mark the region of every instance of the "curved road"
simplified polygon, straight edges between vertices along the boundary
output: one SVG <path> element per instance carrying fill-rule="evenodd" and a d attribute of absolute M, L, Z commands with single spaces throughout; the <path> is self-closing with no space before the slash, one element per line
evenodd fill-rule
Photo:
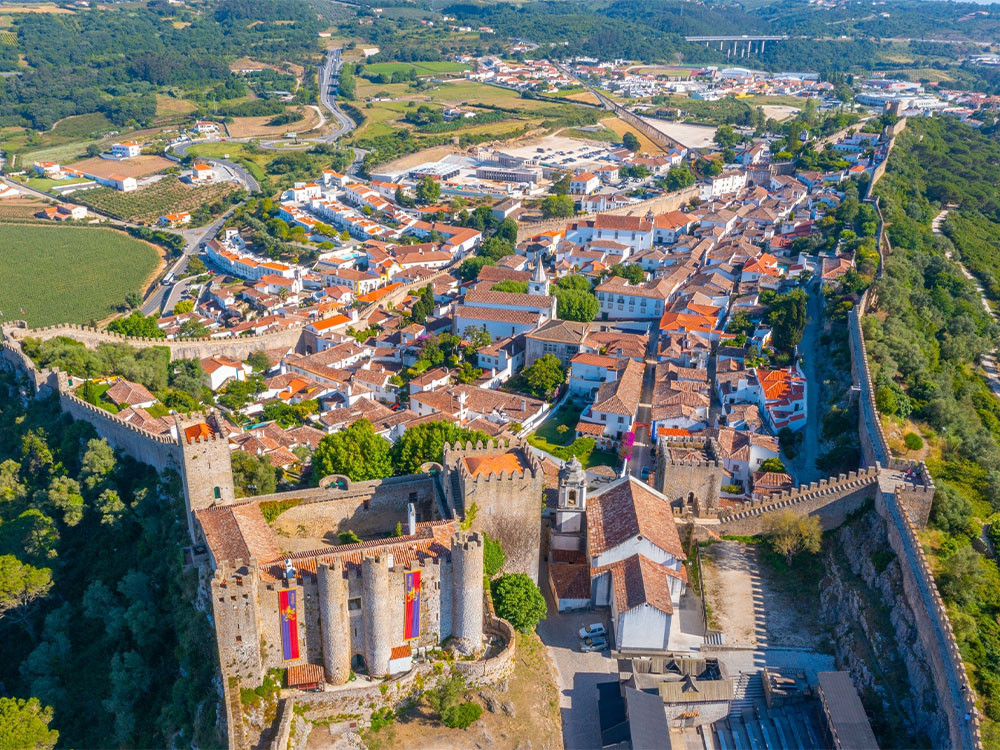
<path fill-rule="evenodd" d="M 250 192 L 260 192 L 260 185 L 249 171 L 241 165 L 231 160 L 219 158 L 198 157 L 206 163 L 219 165 L 231 172 Z M 184 157 L 191 146 L 207 142 L 214 142 L 213 138 L 204 140 L 178 142 L 167 146 L 166 150 L 172 151 L 179 158 Z"/>

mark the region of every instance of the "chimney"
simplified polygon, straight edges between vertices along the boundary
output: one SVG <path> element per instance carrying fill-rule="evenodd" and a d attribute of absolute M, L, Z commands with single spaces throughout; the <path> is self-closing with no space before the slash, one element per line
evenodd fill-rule
<path fill-rule="evenodd" d="M 416 534 L 416 518 L 415 507 L 413 503 L 409 503 L 407 509 L 407 535 L 412 536 Z"/>
<path fill-rule="evenodd" d="M 521 408 L 522 412 L 527 410 L 527 406 L 526 399 L 522 397 L 521 402 Z"/>

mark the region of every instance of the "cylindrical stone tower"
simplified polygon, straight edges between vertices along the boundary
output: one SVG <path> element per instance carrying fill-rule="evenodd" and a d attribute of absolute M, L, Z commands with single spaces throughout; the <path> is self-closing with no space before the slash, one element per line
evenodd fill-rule
<path fill-rule="evenodd" d="M 366 557 L 362 564 L 363 609 L 365 661 L 369 676 L 382 677 L 388 674 L 392 644 L 391 639 L 392 627 L 389 594 L 389 576 L 388 557 L 384 555 L 376 558 Z"/>
<path fill-rule="evenodd" d="M 326 680 L 335 685 L 345 684 L 350 676 L 351 642 L 348 609 L 348 584 L 342 564 L 338 559 L 333 564 L 319 563 L 318 568 L 318 589 L 321 620 L 321 637 L 324 669 Z"/>
<path fill-rule="evenodd" d="M 467 535 L 457 534 L 452 538 L 453 596 L 454 605 L 452 633 L 457 642 L 459 650 L 466 654 L 474 653 L 480 649 L 482 643 L 483 625 L 483 609 L 484 543 L 479 533 L 471 533 Z"/>

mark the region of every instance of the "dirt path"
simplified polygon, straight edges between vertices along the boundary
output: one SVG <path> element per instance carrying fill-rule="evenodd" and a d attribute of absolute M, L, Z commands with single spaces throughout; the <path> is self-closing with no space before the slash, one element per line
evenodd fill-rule
<path fill-rule="evenodd" d="M 825 636 L 818 626 L 818 602 L 814 600 L 816 592 L 804 592 L 792 577 L 779 577 L 766 565 L 762 565 L 758 546 L 734 541 L 722 541 L 703 549 L 703 577 L 712 624 L 723 632 L 725 646 L 787 647 L 817 649 Z"/>
<path fill-rule="evenodd" d="M 997 360 L 997 348 L 983 355 L 980 363 L 985 375 L 986 383 L 995 396 L 1000 397 L 1000 365 Z M 961 262 L 956 261 L 963 275 L 974 284 L 977 291 L 980 295 L 985 311 L 996 321 L 998 316 L 991 308 L 988 302 L 984 288 L 977 278 L 973 276 Z M 943 209 L 932 220 L 931 227 L 934 234 L 943 235 L 941 226 L 950 209 Z M 945 253 L 949 260 L 953 260 L 950 251 Z"/>

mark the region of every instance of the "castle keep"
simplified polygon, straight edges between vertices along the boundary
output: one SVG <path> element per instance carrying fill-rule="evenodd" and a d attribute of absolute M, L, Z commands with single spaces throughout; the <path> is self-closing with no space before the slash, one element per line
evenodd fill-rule
<path fill-rule="evenodd" d="M 479 534 L 460 531 L 455 521 L 411 522 L 404 535 L 345 545 L 326 545 L 313 551 L 284 555 L 257 502 L 207 508 L 196 513 L 215 566 L 211 592 L 220 664 L 224 677 L 234 677 L 249 685 L 259 684 L 268 670 L 313 665 L 318 681 L 342 686 L 353 672 L 383 677 L 408 671 L 417 652 L 453 638 L 461 653 L 476 654 L 483 644 L 483 543 Z"/>

